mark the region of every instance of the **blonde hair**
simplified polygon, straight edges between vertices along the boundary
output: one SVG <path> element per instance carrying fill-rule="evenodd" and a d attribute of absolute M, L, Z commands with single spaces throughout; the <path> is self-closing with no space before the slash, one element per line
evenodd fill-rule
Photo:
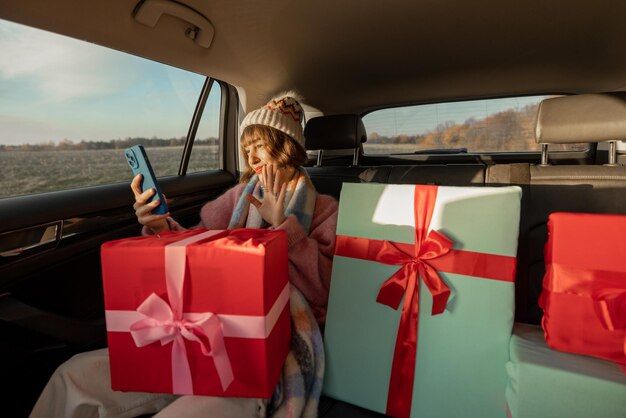
<path fill-rule="evenodd" d="M 308 159 L 305 149 L 297 142 L 283 132 L 271 127 L 264 125 L 249 125 L 243 130 L 240 141 L 241 152 L 246 156 L 245 161 L 246 169 L 241 176 L 240 181 L 243 183 L 248 182 L 255 173 L 248 163 L 247 155 L 245 148 L 251 144 L 255 139 L 260 138 L 265 142 L 269 155 L 276 161 L 279 167 L 285 167 L 289 166 L 298 168 L 304 164 Z"/>

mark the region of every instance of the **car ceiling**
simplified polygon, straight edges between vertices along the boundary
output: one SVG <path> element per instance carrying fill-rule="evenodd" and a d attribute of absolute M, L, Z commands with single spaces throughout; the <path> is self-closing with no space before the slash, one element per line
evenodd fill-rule
<path fill-rule="evenodd" d="M 278 0 L 180 0 L 208 18 L 216 30 L 210 48 L 202 48 L 184 35 L 187 23 L 165 14 L 153 29 L 136 22 L 132 13 L 139 0 L 0 0 L 0 17 L 132 53 L 220 79 L 237 86 L 245 110 L 259 106 L 275 93 L 296 88 L 310 108 L 329 114 L 340 113 L 363 113 L 375 108 L 394 105 L 513 95 L 552 93 L 578 93 L 622 90 L 626 88 L 626 2 L 619 0 L 528 0 L 521 2 L 494 0 L 409 0 L 405 1 L 331 0 L 300 1 Z"/>

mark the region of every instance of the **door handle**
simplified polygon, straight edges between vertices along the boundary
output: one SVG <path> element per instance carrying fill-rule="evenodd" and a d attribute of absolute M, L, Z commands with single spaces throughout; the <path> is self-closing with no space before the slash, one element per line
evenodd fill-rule
<path fill-rule="evenodd" d="M 189 38 L 194 40 L 198 45 L 205 48 L 209 48 L 213 39 L 215 30 L 211 22 L 204 16 L 193 8 L 178 2 L 167 0 L 145 0 L 137 5 L 133 13 L 136 21 L 150 27 L 155 27 L 159 19 L 164 14 L 173 16 L 191 24 L 193 27 L 187 29 L 186 34 Z"/>
<path fill-rule="evenodd" d="M 27 251 L 38 249 L 42 251 L 54 247 L 60 240 L 63 227 L 63 220 L 48 223 L 0 234 L 0 257 L 7 257 L 18 256 Z"/>

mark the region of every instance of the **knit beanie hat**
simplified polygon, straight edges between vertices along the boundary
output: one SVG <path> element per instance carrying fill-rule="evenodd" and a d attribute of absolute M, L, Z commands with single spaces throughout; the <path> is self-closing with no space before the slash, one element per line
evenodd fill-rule
<path fill-rule="evenodd" d="M 305 144 L 302 126 L 302 121 L 304 116 L 304 112 L 297 98 L 297 94 L 288 91 L 273 98 L 264 106 L 248 113 L 241 124 L 240 130 L 243 131 L 247 126 L 254 125 L 265 125 L 276 129 L 284 133 L 305 148 Z"/>

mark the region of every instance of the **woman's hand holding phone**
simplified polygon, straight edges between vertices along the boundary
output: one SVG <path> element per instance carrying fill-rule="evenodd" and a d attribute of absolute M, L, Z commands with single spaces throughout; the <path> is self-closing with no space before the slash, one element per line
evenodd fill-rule
<path fill-rule="evenodd" d="M 133 206 L 139 223 L 148 227 L 156 234 L 169 230 L 169 225 L 166 219 L 169 215 L 169 213 L 161 214 L 153 214 L 152 211 L 159 206 L 160 202 L 158 199 L 151 202 L 148 202 L 157 191 L 154 189 L 149 189 L 144 192 L 141 191 L 141 184 L 143 177 L 140 173 L 133 178 L 131 184 L 131 188 L 135 197 L 135 202 Z"/>

